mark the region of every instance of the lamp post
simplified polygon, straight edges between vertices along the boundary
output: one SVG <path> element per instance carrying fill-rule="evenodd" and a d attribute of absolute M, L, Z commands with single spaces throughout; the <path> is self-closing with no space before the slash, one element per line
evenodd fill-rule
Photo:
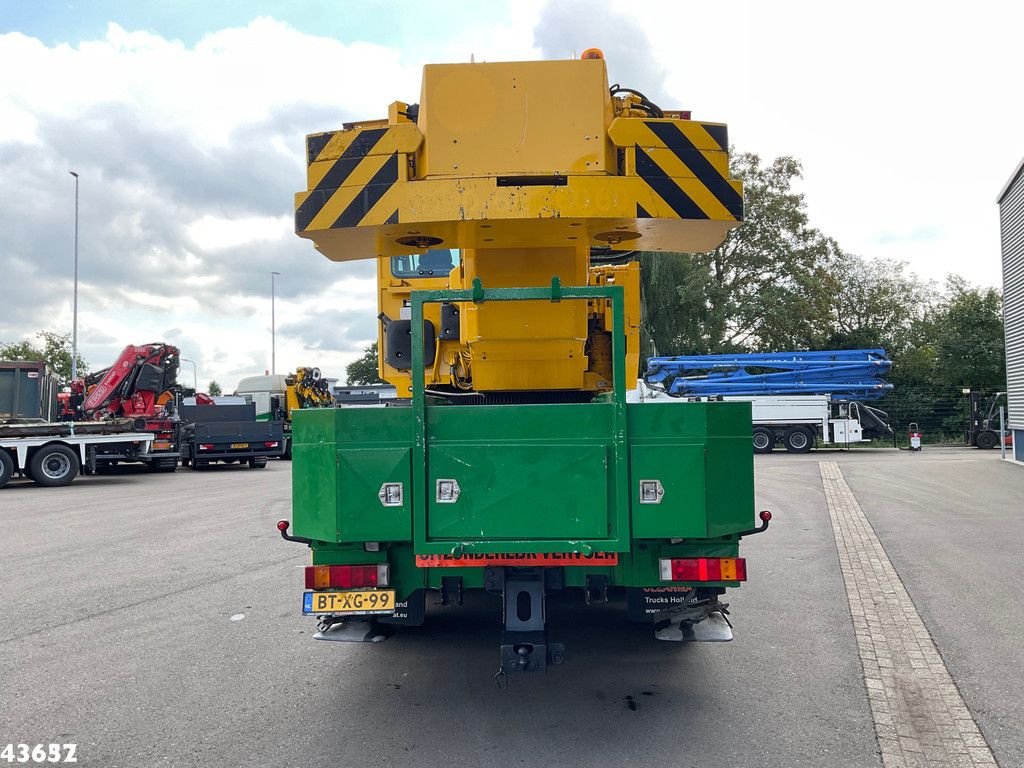
<path fill-rule="evenodd" d="M 189 363 L 193 366 L 194 378 L 194 394 L 198 394 L 198 385 L 197 368 L 196 364 L 193 360 L 184 358 L 180 358 L 181 362 L 185 362 Z"/>
<path fill-rule="evenodd" d="M 272 356 L 271 375 L 276 374 L 276 320 L 275 316 L 276 294 L 275 279 L 280 273 L 272 270 L 271 275 L 272 299 Z"/>
<path fill-rule="evenodd" d="M 68 171 L 75 179 L 75 212 L 74 235 L 74 277 L 73 300 L 73 322 L 71 368 L 71 379 L 75 380 L 77 376 L 77 317 L 78 295 L 78 252 L 79 230 L 79 174 L 74 171 Z"/>

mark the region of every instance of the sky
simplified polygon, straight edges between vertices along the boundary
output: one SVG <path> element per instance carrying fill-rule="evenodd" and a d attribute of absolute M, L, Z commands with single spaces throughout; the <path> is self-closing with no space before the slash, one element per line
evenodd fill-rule
<path fill-rule="evenodd" d="M 345 368 L 376 336 L 376 298 L 373 262 L 330 263 L 293 234 L 293 194 L 305 188 L 304 135 L 339 128 L 342 122 L 383 117 L 391 101 L 416 102 L 424 63 L 569 58 L 592 46 L 604 49 L 611 81 L 639 89 L 665 108 L 691 109 L 695 119 L 726 122 L 735 150 L 800 158 L 810 222 L 855 254 L 906 261 L 912 272 L 939 283 L 951 272 L 981 286 L 1001 286 L 997 195 L 1024 154 L 1024 101 L 1016 95 L 1022 3 L 864 2 L 622 2 L 618 0 L 398 1 L 260 0 L 0 1 L 0 343 L 32 339 L 37 331 L 71 332 L 76 171 L 79 175 L 79 350 L 94 370 L 110 364 L 127 343 L 169 342 L 194 363 L 201 390 L 214 379 L 229 393 L 241 378 L 270 369 L 273 278 L 276 372 L 312 365 L 343 381 Z M 185 363 L 181 378 L 189 383 L 194 369 Z"/>

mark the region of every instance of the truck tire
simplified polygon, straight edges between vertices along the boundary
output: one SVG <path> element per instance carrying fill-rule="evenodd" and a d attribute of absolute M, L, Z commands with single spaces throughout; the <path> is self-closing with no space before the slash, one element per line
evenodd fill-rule
<path fill-rule="evenodd" d="M 755 428 L 753 432 L 753 447 L 754 453 L 761 454 L 771 453 L 775 446 L 776 438 L 772 431 L 765 428 Z"/>
<path fill-rule="evenodd" d="M 4 449 L 0 449 L 0 488 L 5 487 L 14 475 L 14 463 L 12 458 L 8 451 Z"/>
<path fill-rule="evenodd" d="M 810 431 L 803 427 L 791 427 L 786 432 L 783 439 L 784 446 L 787 451 L 793 453 L 808 453 L 814 445 L 814 439 Z"/>
<path fill-rule="evenodd" d="M 998 445 L 999 439 L 996 432 L 989 430 L 978 432 L 976 439 L 976 446 L 980 449 L 995 449 Z"/>
<path fill-rule="evenodd" d="M 149 471 L 154 472 L 172 473 L 176 471 L 178 463 L 177 458 L 161 458 L 151 460 L 148 465 Z"/>
<path fill-rule="evenodd" d="M 64 486 L 72 482 L 79 472 L 80 462 L 75 452 L 66 446 L 59 444 L 50 444 L 37 449 L 30 459 L 29 463 L 33 480 L 40 485 L 50 487 Z"/>
<path fill-rule="evenodd" d="M 250 468 L 255 469 L 262 469 L 266 467 L 267 463 L 267 457 L 256 457 L 249 459 L 248 464 Z"/>

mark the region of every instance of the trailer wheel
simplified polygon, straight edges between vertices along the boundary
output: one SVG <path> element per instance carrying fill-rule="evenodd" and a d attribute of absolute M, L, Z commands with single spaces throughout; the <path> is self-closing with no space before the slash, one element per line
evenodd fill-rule
<path fill-rule="evenodd" d="M 14 462 L 7 450 L 0 449 L 0 489 L 8 484 L 14 473 Z"/>
<path fill-rule="evenodd" d="M 993 449 L 997 447 L 998 443 L 998 435 L 994 432 L 989 430 L 978 432 L 976 439 L 976 446 L 980 449 Z"/>
<path fill-rule="evenodd" d="M 810 451 L 813 445 L 813 438 L 810 432 L 806 429 L 802 427 L 792 427 L 787 430 L 783 439 L 783 443 L 787 451 L 793 453 L 806 453 Z"/>
<path fill-rule="evenodd" d="M 755 453 L 761 454 L 770 453 L 774 448 L 776 440 L 774 435 L 770 430 L 763 428 L 755 428 L 753 432 L 753 448 Z"/>
<path fill-rule="evenodd" d="M 78 457 L 70 448 L 59 444 L 53 444 L 44 446 L 36 450 L 29 462 L 33 480 L 40 485 L 50 487 L 63 486 L 72 482 L 79 472 L 80 464 Z"/>

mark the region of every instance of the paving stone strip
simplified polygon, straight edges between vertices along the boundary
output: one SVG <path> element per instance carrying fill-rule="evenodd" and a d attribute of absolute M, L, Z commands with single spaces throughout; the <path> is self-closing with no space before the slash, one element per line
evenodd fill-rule
<path fill-rule="evenodd" d="M 874 725 L 884 768 L 929 768 L 997 766 L 997 762 L 952 679 L 924 623 L 836 462 L 822 461 L 819 466 L 846 589 Z"/>

